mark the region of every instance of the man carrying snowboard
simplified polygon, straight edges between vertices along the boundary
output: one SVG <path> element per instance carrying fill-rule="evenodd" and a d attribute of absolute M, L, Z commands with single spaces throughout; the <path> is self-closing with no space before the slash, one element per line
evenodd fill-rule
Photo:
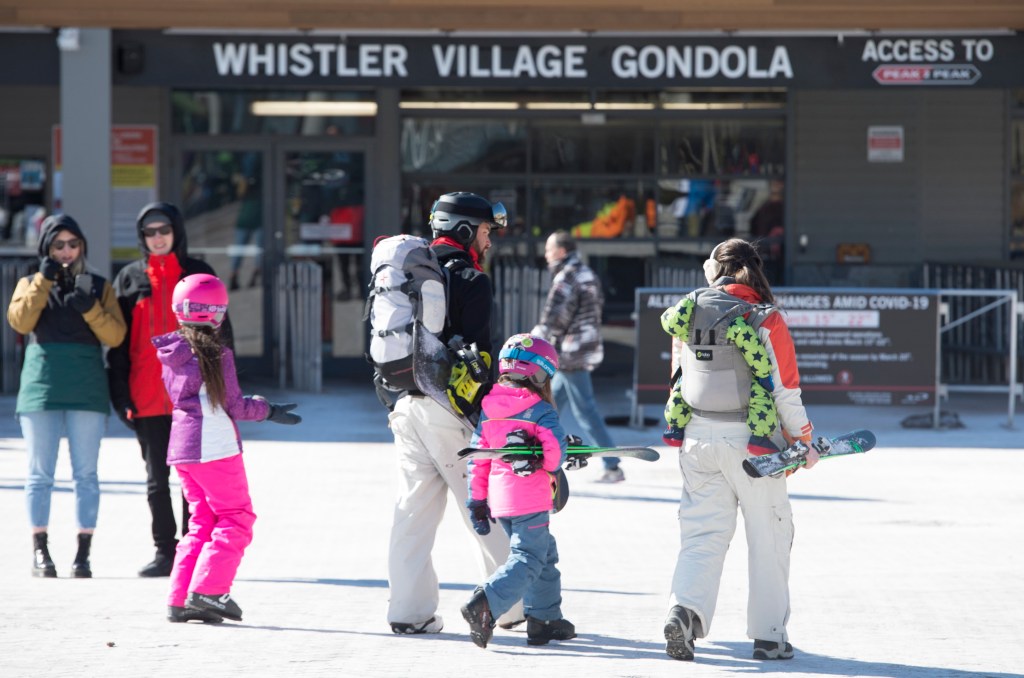
<path fill-rule="evenodd" d="M 389 418 L 398 454 L 399 484 L 389 547 L 389 596 L 388 621 L 395 634 L 438 633 L 444 624 L 437 610 L 439 599 L 437 576 L 432 564 L 431 551 L 450 491 L 460 508 L 466 504 L 468 489 L 466 465 L 456 454 L 468 445 L 472 432 L 467 424 L 435 400 L 415 388 L 401 393 Z M 491 330 L 492 293 L 490 280 L 481 267 L 490 245 L 490 229 L 505 227 L 505 209 L 476 194 L 461 192 L 442 195 L 431 209 L 430 224 L 434 238 L 431 246 L 445 272 L 447 307 L 442 341 L 447 345 L 452 337 L 461 336 L 466 345 L 475 343 L 481 354 L 492 355 Z M 499 531 L 477 536 L 467 514 L 461 510 L 467 528 L 478 541 L 477 560 L 484 580 L 508 559 L 509 542 Z M 497 621 L 507 629 L 524 621 L 522 603 L 517 604 Z M 479 404 L 487 385 L 467 390 L 465 380 L 454 389 L 463 393 L 478 391 L 472 401 Z M 449 385 L 438 385 L 442 391 Z"/>

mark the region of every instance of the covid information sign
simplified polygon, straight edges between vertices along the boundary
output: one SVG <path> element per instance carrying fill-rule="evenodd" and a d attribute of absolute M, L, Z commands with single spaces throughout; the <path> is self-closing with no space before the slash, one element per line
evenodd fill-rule
<path fill-rule="evenodd" d="M 797 356 L 804 402 L 808 404 L 933 405 L 936 397 L 939 324 L 938 290 L 891 289 L 775 288 L 776 301 L 789 327 Z M 690 290 L 641 288 L 637 292 L 637 349 L 635 389 L 638 404 L 663 404 L 669 392 L 671 369 L 671 339 L 660 326 L 660 314 Z"/>

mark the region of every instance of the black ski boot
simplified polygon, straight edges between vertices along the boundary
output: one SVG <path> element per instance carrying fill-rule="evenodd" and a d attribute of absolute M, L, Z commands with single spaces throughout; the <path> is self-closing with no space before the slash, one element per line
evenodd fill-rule
<path fill-rule="evenodd" d="M 470 627 L 472 641 L 479 647 L 486 648 L 487 644 L 492 637 L 495 624 L 495 620 L 491 612 L 483 587 L 477 587 L 470 601 L 461 608 L 462 615 Z"/>
<path fill-rule="evenodd" d="M 194 592 L 188 594 L 186 601 L 186 608 L 214 614 L 235 621 L 242 621 L 242 611 L 238 605 L 232 598 L 230 593 L 218 594 L 206 594 Z"/>
<path fill-rule="evenodd" d="M 546 645 L 549 641 L 554 640 L 562 641 L 571 639 L 576 637 L 574 625 L 566 619 L 550 620 L 546 621 L 527 616 L 527 644 L 534 646 Z"/>
<path fill-rule="evenodd" d="M 92 533 L 78 533 L 78 549 L 71 568 L 71 574 L 73 578 L 91 578 L 92 574 L 89 559 L 92 537 Z"/>
<path fill-rule="evenodd" d="M 664 624 L 664 634 L 666 641 L 666 653 L 672 658 L 677 660 L 690 661 L 694 660 L 694 642 L 700 623 L 699 619 L 694 612 L 682 606 L 677 605 L 672 607 Z"/>
<path fill-rule="evenodd" d="M 48 551 L 48 536 L 46 531 L 33 533 L 34 549 L 34 561 L 32 571 L 33 577 L 56 578 L 57 576 L 56 569 Z"/>
<path fill-rule="evenodd" d="M 191 621 L 199 621 L 203 623 L 214 624 L 218 624 L 223 622 L 223 618 L 218 614 L 210 612 L 175 606 L 168 606 L 167 613 L 167 620 L 172 623 L 183 623 Z"/>

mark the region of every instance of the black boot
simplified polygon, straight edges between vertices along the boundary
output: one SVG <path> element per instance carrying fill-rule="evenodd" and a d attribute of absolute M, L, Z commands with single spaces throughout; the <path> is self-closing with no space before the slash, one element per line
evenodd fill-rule
<path fill-rule="evenodd" d="M 191 621 L 199 621 L 203 623 L 216 624 L 223 622 L 223 618 L 219 614 L 177 606 L 168 606 L 167 615 L 168 621 L 172 623 L 185 623 Z"/>
<path fill-rule="evenodd" d="M 73 578 L 91 578 L 92 574 L 89 559 L 92 537 L 92 533 L 78 533 L 78 549 L 71 568 L 71 573 Z"/>
<path fill-rule="evenodd" d="M 36 577 L 56 578 L 57 576 L 55 565 L 50 556 L 47 545 L 48 537 L 47 532 L 37 532 L 33 534 L 34 546 L 34 561 L 32 571 L 32 575 Z"/>
<path fill-rule="evenodd" d="M 562 641 L 571 639 L 576 637 L 574 625 L 566 619 L 550 620 L 546 621 L 527 616 L 527 645 L 545 645 L 551 640 L 557 640 Z"/>
<path fill-rule="evenodd" d="M 174 559 L 174 551 L 168 552 L 158 550 L 153 560 L 141 568 L 138 572 L 139 577 L 166 577 L 170 576 L 172 570 Z"/>
<path fill-rule="evenodd" d="M 242 610 L 229 593 L 219 594 L 205 594 L 191 591 L 186 598 L 186 609 L 207 613 L 235 621 L 242 621 Z"/>
<path fill-rule="evenodd" d="M 477 587 L 470 601 L 461 608 L 461 613 L 470 626 L 471 639 L 478 647 L 485 648 L 492 636 L 495 622 L 483 587 Z"/>

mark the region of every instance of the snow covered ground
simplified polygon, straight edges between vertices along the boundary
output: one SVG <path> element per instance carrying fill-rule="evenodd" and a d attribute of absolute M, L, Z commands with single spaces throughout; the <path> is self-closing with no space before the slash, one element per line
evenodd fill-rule
<path fill-rule="evenodd" d="M 967 427 L 959 430 L 905 430 L 898 422 L 918 409 L 811 407 L 810 415 L 822 434 L 871 427 L 880 446 L 866 455 L 831 461 L 789 479 L 795 515 L 790 633 L 798 655 L 789 662 L 754 662 L 745 633 L 746 552 L 741 523 L 726 563 L 718 611 L 707 639 L 698 642 L 695 664 L 676 662 L 665 656 L 661 631 L 678 543 L 675 512 L 681 482 L 672 449 L 660 445 L 660 428 L 612 430 L 617 443 L 657 445 L 664 455 L 659 462 L 624 461 L 627 482 L 611 486 L 596 483 L 600 464 L 570 475 L 573 499 L 551 524 L 560 548 L 565 615 L 577 625 L 578 639 L 537 648 L 526 647 L 524 631 L 499 631 L 486 651 L 473 646 L 458 610 L 479 581 L 468 540 L 451 504 L 434 548 L 445 628 L 440 635 L 397 637 L 386 624 L 386 556 L 396 471 L 384 414 L 368 385 L 341 383 L 318 395 L 265 392 L 273 400 L 298 400 L 305 422 L 295 427 L 247 423 L 242 426 L 257 524 L 233 592 L 245 611 L 244 624 L 170 625 L 163 618 L 167 581 L 139 579 L 134 572 L 152 557 L 144 469 L 135 439 L 114 419 L 101 452 L 102 504 L 92 560 L 93 580 L 67 579 L 75 542 L 70 465 L 62 450 L 51 515 L 51 547 L 60 579 L 30 578 L 31 545 L 22 492 L 26 462 L 10 396 L 0 398 L 0 596 L 0 676 L 128 676 L 163 675 L 352 676 L 723 676 L 780 672 L 796 676 L 968 677 L 1024 675 L 1024 414 L 1008 429 L 1005 397 L 959 396 L 950 405 Z M 620 391 L 601 390 L 606 413 L 624 414 Z"/>

